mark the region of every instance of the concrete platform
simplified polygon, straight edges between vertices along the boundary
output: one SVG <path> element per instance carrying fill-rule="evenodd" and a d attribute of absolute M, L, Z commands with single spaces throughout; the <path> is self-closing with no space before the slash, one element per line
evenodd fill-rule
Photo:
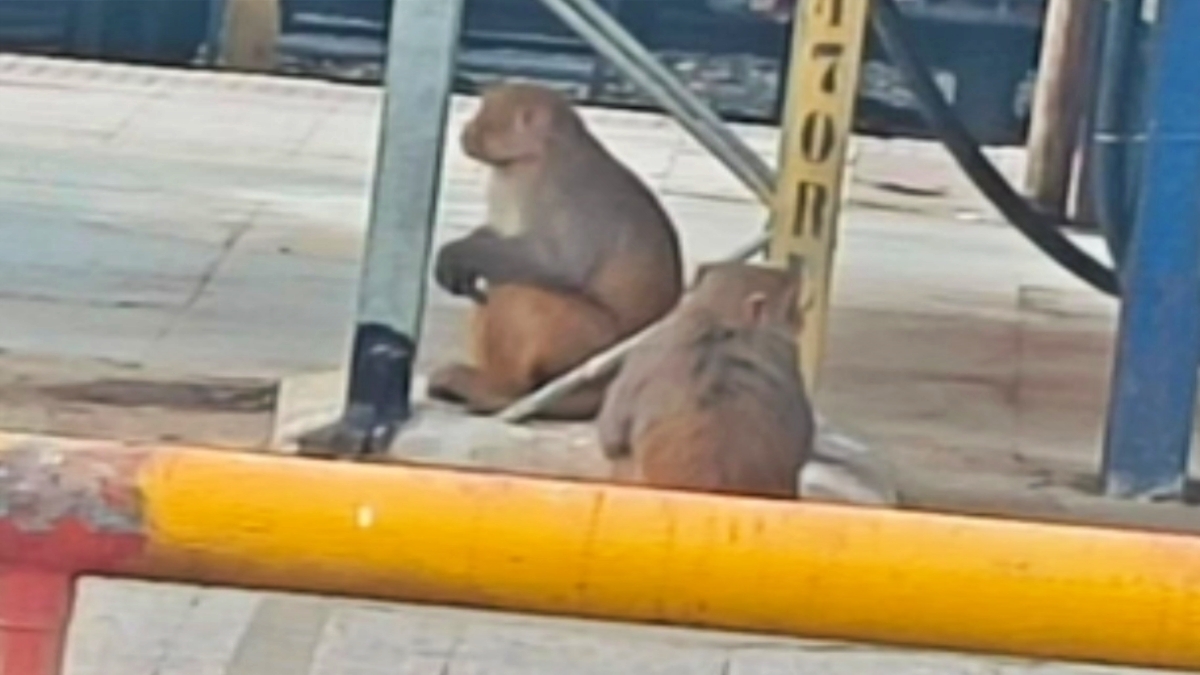
<path fill-rule="evenodd" d="M 0 317 L 0 423 L 10 430 L 185 441 L 260 450 L 272 446 L 280 380 L 340 369 L 348 348 L 379 105 L 377 90 L 320 83 L 0 56 Z M 858 162 L 839 258 L 830 346 L 817 405 L 833 424 L 880 448 L 909 507 L 1196 529 L 1200 527 L 1189 507 L 1116 505 L 1093 495 L 1116 304 L 1095 295 L 1037 253 L 975 196 L 938 147 L 929 144 L 858 139 Z M 448 663 L 435 656 L 404 663 L 410 631 L 423 636 L 408 608 L 373 608 L 364 619 L 323 619 L 254 594 L 103 584 L 83 599 L 84 616 L 101 616 L 77 631 L 70 673 L 416 672 L 553 672 L 553 649 L 519 637 L 499 639 L 503 652 L 544 653 L 544 665 L 500 666 L 509 657 Z M 654 115 L 592 110 L 586 116 L 605 142 L 658 190 L 680 227 L 690 265 L 719 256 L 751 239 L 766 214 L 671 121 Z M 706 653 L 697 672 L 838 672 L 846 666 L 937 672 L 1020 672 L 1061 668 L 978 659 L 939 661 L 879 651 L 847 659 L 823 646 L 811 653 L 771 652 L 782 670 Z M 411 445 L 410 457 L 574 474 L 595 470 L 595 458 L 565 442 L 538 445 L 537 435 L 491 452 L 470 441 L 473 457 L 454 456 L 445 445 Z M 482 172 L 449 148 L 437 240 L 461 234 L 482 218 Z M 419 368 L 462 353 L 463 305 L 432 289 Z M 324 655 L 297 666 L 302 649 L 265 657 L 250 625 L 259 609 L 286 622 L 286 635 L 318 635 Z M 773 162 L 776 131 L 739 126 L 748 142 Z M 359 617 L 359 604 L 321 599 L 332 614 Z M 1019 152 L 996 153 L 1010 178 L 1021 172 Z M 451 133 L 461 125 L 474 103 L 455 100 Z M 623 659 L 627 643 L 613 636 L 603 655 Z M 250 651 L 251 670 L 232 670 L 237 650 Z M 671 673 L 670 658 L 649 658 Z M 1083 246 L 1099 253 L 1099 241 L 1082 239 Z M 591 634 L 571 623 L 569 635 Z"/>
<path fill-rule="evenodd" d="M 872 649 L 848 644 L 778 639 L 763 636 L 548 618 L 413 605 L 390 605 L 301 596 L 88 579 L 83 585 L 65 675 L 564 675 L 902 675 L 1131 675 L 1153 671 L 953 655 L 925 651 Z"/>
<path fill-rule="evenodd" d="M 17 402 L 5 422 L 25 431 L 114 433 L 123 438 L 165 438 L 240 447 L 266 447 L 274 401 L 268 396 L 231 411 L 218 395 L 166 396 L 160 382 L 206 382 L 205 387 L 273 387 L 281 378 L 340 369 L 348 347 L 379 104 L 378 90 L 293 80 L 0 56 L 0 128 L 0 234 L 10 244 L 0 251 L 0 344 L 10 364 L 35 358 L 45 366 L 0 386 L 0 399 Z M 830 345 L 818 403 L 832 423 L 887 450 L 912 503 L 941 509 L 1069 514 L 1077 502 L 1112 511 L 1089 495 L 1097 463 L 1116 303 L 1096 295 L 1037 253 L 974 195 L 940 148 L 926 143 L 857 139 L 858 159 L 837 271 Z M 586 115 L 606 142 L 658 190 L 680 227 L 689 264 L 714 258 L 752 238 L 765 213 L 732 178 L 669 120 L 654 115 L 592 109 Z M 461 234 L 481 218 L 482 171 L 449 148 L 437 240 Z M 462 353 L 463 304 L 431 289 L 419 368 Z M 774 157 L 775 129 L 742 126 L 736 130 L 769 161 Z M 1161 506 L 1145 517 L 1188 525 L 1191 512 Z M 993 153 L 1011 178 L 1022 171 L 1019 152 Z M 453 104 L 452 133 L 462 124 L 474 102 L 463 98 Z M 159 381 L 159 393 L 129 381 Z M 1081 239 L 1086 248 L 1101 252 L 1098 240 Z"/>

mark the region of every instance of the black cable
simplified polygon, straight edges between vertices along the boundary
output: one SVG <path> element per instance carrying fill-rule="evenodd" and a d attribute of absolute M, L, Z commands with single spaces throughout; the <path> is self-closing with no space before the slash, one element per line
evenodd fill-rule
<path fill-rule="evenodd" d="M 894 0 L 873 0 L 872 25 L 888 54 L 907 80 L 920 105 L 920 111 L 926 122 L 937 133 L 960 167 L 1002 215 L 1039 249 L 1069 271 L 1093 287 L 1109 295 L 1119 295 L 1119 283 L 1116 273 L 1079 248 L 1062 233 L 1056 223 L 1031 207 L 1011 186 L 982 152 L 974 139 L 950 107 L 933 81 L 928 69 L 912 47 L 904 18 Z"/>

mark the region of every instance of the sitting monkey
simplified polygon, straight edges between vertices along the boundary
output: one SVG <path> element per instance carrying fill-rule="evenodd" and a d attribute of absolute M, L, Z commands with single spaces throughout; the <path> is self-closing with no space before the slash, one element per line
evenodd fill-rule
<path fill-rule="evenodd" d="M 504 84 L 485 91 L 480 109 L 461 134 L 463 152 L 491 168 L 486 224 L 441 248 L 435 263 L 435 280 L 445 291 L 475 299 L 472 334 L 473 365 L 449 364 L 431 374 L 429 392 L 433 398 L 464 403 L 471 412 L 491 414 L 665 315 L 682 294 L 682 266 L 678 236 L 667 214 L 649 188 L 596 140 L 572 106 L 554 91 L 530 84 Z M 555 403 L 540 413 L 543 418 L 594 418 L 608 381 L 603 379 Z"/>
<path fill-rule="evenodd" d="M 811 450 L 816 422 L 799 370 L 795 335 L 800 325 L 799 274 L 742 263 L 718 263 L 700 267 L 694 285 L 668 319 L 629 354 L 607 392 L 597 423 L 602 450 L 613 463 L 613 480 L 663 488 L 777 498 L 798 498 L 799 473 Z"/>

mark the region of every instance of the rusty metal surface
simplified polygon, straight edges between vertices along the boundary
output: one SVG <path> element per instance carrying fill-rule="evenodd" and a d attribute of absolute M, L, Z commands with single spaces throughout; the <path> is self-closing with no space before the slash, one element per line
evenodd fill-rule
<path fill-rule="evenodd" d="M 142 521 L 136 479 L 138 467 L 145 457 L 145 452 L 125 450 L 114 444 L 103 450 L 97 447 L 72 450 L 52 440 L 31 439 L 19 441 L 9 449 L 0 449 L 0 522 L 8 521 L 17 533 L 50 533 L 66 521 L 75 520 L 93 533 L 135 533 L 140 531 Z"/>

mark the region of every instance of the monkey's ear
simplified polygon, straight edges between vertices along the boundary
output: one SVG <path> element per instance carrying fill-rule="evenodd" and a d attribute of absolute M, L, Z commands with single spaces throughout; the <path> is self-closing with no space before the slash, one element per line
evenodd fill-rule
<path fill-rule="evenodd" d="M 541 136 L 547 132 L 551 124 L 551 112 L 543 106 L 526 104 L 519 107 L 515 112 L 515 122 L 519 131 L 523 133 L 531 132 L 536 136 Z"/>
<path fill-rule="evenodd" d="M 767 312 L 768 308 L 768 297 L 766 293 L 760 292 L 754 292 L 746 297 L 743 303 L 744 310 L 747 320 L 750 325 L 758 326 L 764 323 L 768 320 Z"/>
<path fill-rule="evenodd" d="M 692 289 L 698 287 L 704 277 L 716 268 L 716 264 L 712 263 L 704 263 L 699 265 L 696 269 L 691 285 Z"/>

